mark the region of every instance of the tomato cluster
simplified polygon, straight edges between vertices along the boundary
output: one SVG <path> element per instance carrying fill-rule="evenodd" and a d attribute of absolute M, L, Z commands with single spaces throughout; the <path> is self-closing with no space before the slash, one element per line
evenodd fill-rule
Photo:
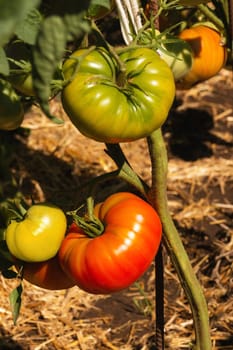
<path fill-rule="evenodd" d="M 11 220 L 5 231 L 5 238 L 8 249 L 12 256 L 17 271 L 22 271 L 23 278 L 33 284 L 46 289 L 65 289 L 76 285 L 90 293 L 112 293 L 126 288 L 138 279 L 149 267 L 156 254 L 161 241 L 162 227 L 158 214 L 149 203 L 134 194 L 126 192 L 120 192 L 110 196 L 103 202 L 96 205 L 93 212 L 95 228 L 94 235 L 90 228 L 93 222 L 89 220 L 87 225 L 84 217 L 81 221 L 74 220 L 67 231 L 67 223 L 66 216 L 60 208 L 47 204 L 35 204 L 30 207 L 21 221 Z M 96 231 L 97 226 L 102 229 Z"/>

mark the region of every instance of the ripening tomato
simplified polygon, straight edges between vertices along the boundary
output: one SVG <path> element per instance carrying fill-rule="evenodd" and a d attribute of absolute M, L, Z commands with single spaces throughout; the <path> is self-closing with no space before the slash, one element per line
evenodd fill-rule
<path fill-rule="evenodd" d="M 19 262 L 16 267 L 18 271 L 23 266 L 23 278 L 32 284 L 44 289 L 53 290 L 58 290 L 67 289 L 73 287 L 75 284 L 65 273 L 62 269 L 59 262 L 58 255 L 46 261 L 33 263 Z"/>
<path fill-rule="evenodd" d="M 161 240 L 162 228 L 160 220 L 156 211 L 145 201 L 132 193 L 120 192 L 110 196 L 103 202 L 95 206 L 94 212 L 96 217 L 103 223 L 104 227 L 103 233 L 93 238 L 87 236 L 83 229 L 74 223 L 70 226 L 69 231 L 62 243 L 58 253 L 59 257 L 60 263 L 66 274 L 82 289 L 90 293 L 97 294 L 105 294 L 115 292 L 124 289 L 134 282 L 147 270 L 156 254 Z"/>
<path fill-rule="evenodd" d="M 206 80 L 212 77 L 217 74 L 224 65 L 226 61 L 227 54 L 226 47 L 221 44 L 221 37 L 220 33 L 213 29 L 207 26 L 203 25 L 197 25 L 190 28 L 184 30 L 180 33 L 179 37 L 189 43 L 193 51 L 193 63 L 192 67 L 188 73 L 183 77 L 182 82 L 183 86 L 191 86 L 196 83 Z"/>
<path fill-rule="evenodd" d="M 144 48 L 130 49 L 120 54 L 119 57 L 126 71 L 119 73 L 119 66 L 113 56 L 103 48 L 99 47 L 94 50 L 81 49 L 73 53 L 69 59 L 64 63 L 63 70 L 65 79 L 72 79 L 64 88 L 62 92 L 62 103 L 65 111 L 75 126 L 85 135 L 97 141 L 111 143 L 126 142 L 136 140 L 147 136 L 162 125 L 165 121 L 175 96 L 175 85 L 172 73 L 166 62 L 164 62 L 154 50 Z"/>
<path fill-rule="evenodd" d="M 23 122 L 24 114 L 24 110 L 23 105 L 19 97 L 8 83 L 3 81 L 0 81 L 0 130 L 4 130 L 8 131 L 17 129 L 21 124 Z"/>
<path fill-rule="evenodd" d="M 55 256 L 65 235 L 67 227 L 67 221 L 64 212 L 59 208 L 51 204 L 46 203 L 42 204 L 35 204 L 30 207 L 21 221 L 12 220 L 5 230 L 5 237 L 8 248 L 11 254 L 15 257 L 23 261 L 32 262 L 38 262 L 45 261 Z"/>

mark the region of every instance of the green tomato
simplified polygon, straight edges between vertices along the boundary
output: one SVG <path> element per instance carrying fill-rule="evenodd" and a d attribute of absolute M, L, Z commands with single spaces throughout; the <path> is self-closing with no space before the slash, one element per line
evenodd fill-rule
<path fill-rule="evenodd" d="M 190 70 L 192 66 L 193 62 L 193 53 L 190 45 L 185 41 L 177 38 L 171 35 L 166 35 L 166 40 L 172 40 L 167 42 L 166 41 L 162 44 L 161 49 L 156 49 L 161 58 L 166 61 L 173 73 L 175 81 L 177 81 L 184 77 Z"/>
<path fill-rule="evenodd" d="M 18 91 L 24 95 L 29 96 L 35 96 L 35 93 L 33 85 L 32 74 L 32 48 L 24 43 L 20 41 L 16 40 L 11 42 L 5 47 L 5 51 L 9 61 L 10 67 L 10 73 L 7 78 L 14 88 Z"/>
<path fill-rule="evenodd" d="M 8 79 L 16 90 L 17 90 L 21 93 L 26 96 L 35 96 L 35 91 L 33 85 L 32 75 L 31 72 L 26 73 L 22 72 L 19 71 L 18 74 L 11 74 Z"/>
<path fill-rule="evenodd" d="M 168 65 L 159 56 L 154 50 L 143 48 L 130 49 L 120 55 L 119 57 L 125 70 L 125 74 L 119 74 L 119 67 L 112 55 L 103 48 L 99 47 L 89 53 L 87 49 L 81 49 L 77 51 L 64 63 L 63 70 L 66 79 L 70 79 L 70 83 L 65 86 L 62 92 L 62 101 L 63 107 L 73 123 L 81 132 L 88 137 L 100 142 L 115 143 L 133 141 L 147 136 L 157 129 L 160 128 L 165 121 L 175 96 L 175 85 L 173 75 Z M 77 67 L 78 59 L 80 62 Z"/>
<path fill-rule="evenodd" d="M 160 56 L 169 66 L 173 73 L 175 81 L 177 81 L 187 74 L 187 72 L 191 69 L 193 62 L 193 52 L 191 47 L 186 41 L 179 38 L 173 35 L 160 33 L 160 31 L 156 29 L 149 28 L 142 32 L 138 40 L 140 44 L 145 45 L 152 45 L 153 47 Z"/>
<path fill-rule="evenodd" d="M 7 82 L 1 81 L 0 84 L 0 130 L 6 130 L 8 131 L 17 129 L 21 124 L 23 120 L 24 116 L 24 109 L 19 97 Z"/>
<path fill-rule="evenodd" d="M 6 229 L 5 234 L 6 243 L 11 254 L 15 257 L 23 261 L 30 262 L 38 262 L 45 261 L 55 256 L 65 235 L 67 224 L 66 216 L 60 208 L 50 204 L 35 204 L 30 207 L 22 221 L 12 220 Z"/>

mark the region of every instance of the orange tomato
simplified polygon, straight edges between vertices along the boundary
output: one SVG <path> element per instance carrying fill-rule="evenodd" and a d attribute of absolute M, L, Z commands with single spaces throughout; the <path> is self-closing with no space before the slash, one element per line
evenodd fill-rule
<path fill-rule="evenodd" d="M 194 85 L 194 84 L 208 79 L 212 77 L 218 73 L 224 65 L 226 61 L 227 51 L 225 46 L 221 42 L 221 34 L 215 30 L 207 26 L 203 25 L 197 25 L 190 28 L 185 29 L 180 33 L 179 37 L 189 43 L 193 51 L 193 64 L 191 69 L 183 78 L 181 84 L 188 87 Z"/>

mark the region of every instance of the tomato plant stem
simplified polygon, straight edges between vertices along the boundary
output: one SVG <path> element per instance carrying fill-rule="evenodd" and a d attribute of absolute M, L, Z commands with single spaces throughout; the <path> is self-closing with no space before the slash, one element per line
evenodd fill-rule
<path fill-rule="evenodd" d="M 80 208 L 77 209 L 73 211 L 68 212 L 65 214 L 72 216 L 73 221 L 84 231 L 86 235 L 92 238 L 94 238 L 102 234 L 104 230 L 104 225 L 94 214 L 94 201 L 92 196 L 91 195 L 87 198 L 86 202 L 87 206 L 87 215 L 84 217 L 79 216 L 77 213 L 78 212 Z"/>
<path fill-rule="evenodd" d="M 224 30 L 224 24 L 222 20 L 212 11 L 210 9 L 208 6 L 203 4 L 199 4 L 198 7 L 201 12 L 213 23 L 214 23 L 219 30 L 222 31 Z"/>
<path fill-rule="evenodd" d="M 103 35 L 99 29 L 95 22 L 92 23 L 92 28 L 95 33 L 97 36 L 100 44 L 107 49 L 112 56 L 115 60 L 118 66 L 118 75 L 116 81 L 117 79 L 117 85 L 121 87 L 124 87 L 125 84 L 127 79 L 126 74 L 126 68 L 125 64 L 120 58 L 118 55 L 117 50 L 108 43 L 105 39 Z"/>
<path fill-rule="evenodd" d="M 152 186 L 148 195 L 151 203 L 155 208 L 159 214 L 163 227 L 163 238 L 166 248 L 178 275 L 182 286 L 185 292 L 191 308 L 193 315 L 196 340 L 195 349 L 198 350 L 212 350 L 209 325 L 208 311 L 206 301 L 202 289 L 196 276 L 193 270 L 189 259 L 179 234 L 173 221 L 168 208 L 167 191 L 167 153 L 165 144 L 163 138 L 161 128 L 152 133 L 148 139 L 148 144 L 152 165 Z"/>
<path fill-rule="evenodd" d="M 107 149 L 106 152 L 114 161 L 118 167 L 119 168 L 118 177 L 124 180 L 129 183 L 136 188 L 144 195 L 146 196 L 147 190 L 148 192 L 149 187 L 135 172 L 132 168 L 124 154 L 119 144 L 106 144 Z"/>

